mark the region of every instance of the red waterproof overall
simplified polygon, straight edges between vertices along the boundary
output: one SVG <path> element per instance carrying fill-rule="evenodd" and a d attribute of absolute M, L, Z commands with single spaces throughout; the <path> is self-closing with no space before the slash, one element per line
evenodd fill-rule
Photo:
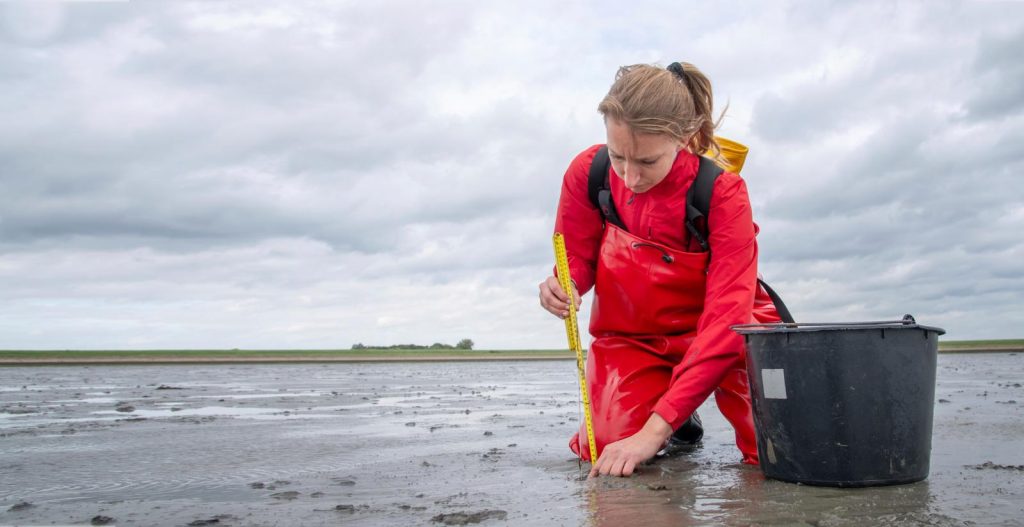
<path fill-rule="evenodd" d="M 717 182 L 709 217 L 713 256 L 715 252 L 715 226 L 722 230 L 718 239 L 729 234 L 725 221 L 747 222 L 734 232 L 747 233 L 750 239 L 736 245 L 744 250 L 740 264 L 726 262 L 709 275 L 710 253 L 685 251 L 650 238 L 640 237 L 610 224 L 601 231 L 592 273 L 582 266 L 587 254 L 587 233 L 593 235 L 593 225 L 579 224 L 584 234 L 566 239 L 580 244 L 569 248 L 571 274 L 582 276 L 581 293 L 593 283 L 595 290 L 590 327 L 593 339 L 589 348 L 586 371 L 598 456 L 606 445 L 637 433 L 655 412 L 677 429 L 711 392 L 722 413 L 735 429 L 736 441 L 746 463 L 757 464 L 757 449 L 741 338 L 728 330 L 727 325 L 780 320 L 766 293 L 756 285 L 756 228 L 750 219 L 746 190 L 738 176 L 730 174 L 723 179 L 726 196 L 720 196 Z M 585 177 L 594 148 L 582 153 L 566 175 L 556 229 L 572 227 L 566 223 L 593 222 L 592 213 L 570 216 L 573 209 L 585 207 L 586 194 L 579 196 L 580 172 Z M 696 173 L 696 156 L 683 152 L 665 181 L 666 187 L 646 198 L 650 200 L 675 199 L 684 194 Z M 570 448 L 585 461 L 590 459 L 584 424 L 570 442 Z M 725 282 L 712 285 L 713 293 L 709 296 L 709 276 L 717 276 Z M 629 211 L 620 206 L 620 215 L 631 230 Z M 728 214 L 733 206 L 746 207 L 746 214 Z M 727 242 L 721 242 L 718 248 L 738 254 Z M 752 281 L 744 284 L 725 283 L 737 279 Z M 739 184 L 742 193 L 727 194 Z M 683 223 L 671 221 L 681 232 Z M 654 234 L 656 225 L 645 230 Z M 709 297 L 715 305 L 705 306 Z"/>

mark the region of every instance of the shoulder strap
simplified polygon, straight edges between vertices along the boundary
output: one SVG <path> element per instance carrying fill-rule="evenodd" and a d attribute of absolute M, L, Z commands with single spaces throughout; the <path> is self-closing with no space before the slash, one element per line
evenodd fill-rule
<path fill-rule="evenodd" d="M 709 210 L 714 184 L 718 176 L 724 171 L 715 162 L 705 157 L 699 156 L 699 167 L 697 175 L 687 192 L 686 199 L 686 218 L 685 223 L 686 229 L 699 244 L 704 252 L 709 251 L 707 215 Z"/>
<path fill-rule="evenodd" d="M 698 174 L 686 194 L 686 229 L 698 242 L 705 252 L 709 250 L 707 216 L 709 210 L 714 184 L 723 169 L 711 160 L 701 156 Z M 625 230 L 612 202 L 609 182 L 610 161 L 606 146 L 601 146 L 595 155 L 588 174 L 588 192 L 590 200 L 600 211 L 606 222 L 610 222 Z M 758 278 L 758 283 L 767 291 L 783 322 L 794 323 L 793 317 L 779 295 L 766 283 Z"/>
<path fill-rule="evenodd" d="M 601 146 L 595 154 L 594 158 L 589 171 L 588 182 L 588 192 L 591 203 L 600 211 L 604 220 L 626 230 L 624 225 L 617 213 L 612 198 L 609 183 L 610 161 L 607 146 Z"/>

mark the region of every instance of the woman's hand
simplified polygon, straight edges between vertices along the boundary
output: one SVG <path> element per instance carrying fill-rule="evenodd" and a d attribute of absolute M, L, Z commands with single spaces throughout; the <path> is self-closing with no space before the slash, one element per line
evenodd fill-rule
<path fill-rule="evenodd" d="M 559 283 L 558 279 L 554 276 L 550 276 L 546 280 L 539 284 L 540 294 L 540 303 L 543 308 L 562 319 L 566 318 L 569 314 L 569 297 Z M 575 301 L 575 307 L 578 311 L 581 304 L 581 300 L 574 283 L 572 284 L 573 294 L 573 298 Z"/>
<path fill-rule="evenodd" d="M 652 413 L 644 427 L 634 435 L 607 445 L 590 472 L 589 477 L 595 477 L 599 475 L 630 476 L 634 471 L 637 465 L 653 457 L 663 447 L 673 431 L 670 425 L 658 414 Z"/>

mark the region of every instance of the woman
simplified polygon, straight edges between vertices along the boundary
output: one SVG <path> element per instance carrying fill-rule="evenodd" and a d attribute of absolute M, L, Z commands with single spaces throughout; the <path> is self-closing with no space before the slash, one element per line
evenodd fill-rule
<path fill-rule="evenodd" d="M 769 300 L 757 283 L 757 234 L 744 181 L 735 173 L 724 171 L 714 183 L 707 219 L 709 251 L 702 251 L 684 227 L 686 193 L 697 174 L 700 152 L 720 156 L 714 137 L 711 83 L 695 66 L 675 62 L 666 69 L 650 65 L 623 66 L 598 109 L 604 118 L 612 174 L 607 182 L 623 228 L 605 222 L 600 210 L 591 202 L 588 186 L 589 170 L 600 144 L 587 149 L 574 158 L 564 177 L 554 229 L 565 237 L 576 302 L 594 286 L 595 292 L 589 330 L 593 338 L 588 352 L 587 376 L 598 456 L 590 475 L 627 476 L 662 449 L 708 396 L 714 393 L 718 407 L 736 430 L 736 443 L 746 464 L 758 463 L 742 338 L 728 328 L 735 324 L 780 320 Z M 540 305 L 558 317 L 567 317 L 569 298 L 552 275 L 540 284 Z M 570 441 L 570 448 L 583 459 L 589 460 L 585 428 Z"/>

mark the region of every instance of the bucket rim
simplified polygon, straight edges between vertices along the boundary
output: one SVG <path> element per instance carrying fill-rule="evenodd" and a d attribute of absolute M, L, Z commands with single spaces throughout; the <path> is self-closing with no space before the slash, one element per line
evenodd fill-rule
<path fill-rule="evenodd" d="M 883 329 L 920 329 L 934 332 L 938 335 L 942 335 L 947 332 L 942 328 L 917 324 L 913 317 L 906 314 L 902 320 L 855 322 L 794 323 L 760 323 L 733 325 L 730 329 L 742 335 L 805 332 L 813 332 L 843 330 Z"/>

